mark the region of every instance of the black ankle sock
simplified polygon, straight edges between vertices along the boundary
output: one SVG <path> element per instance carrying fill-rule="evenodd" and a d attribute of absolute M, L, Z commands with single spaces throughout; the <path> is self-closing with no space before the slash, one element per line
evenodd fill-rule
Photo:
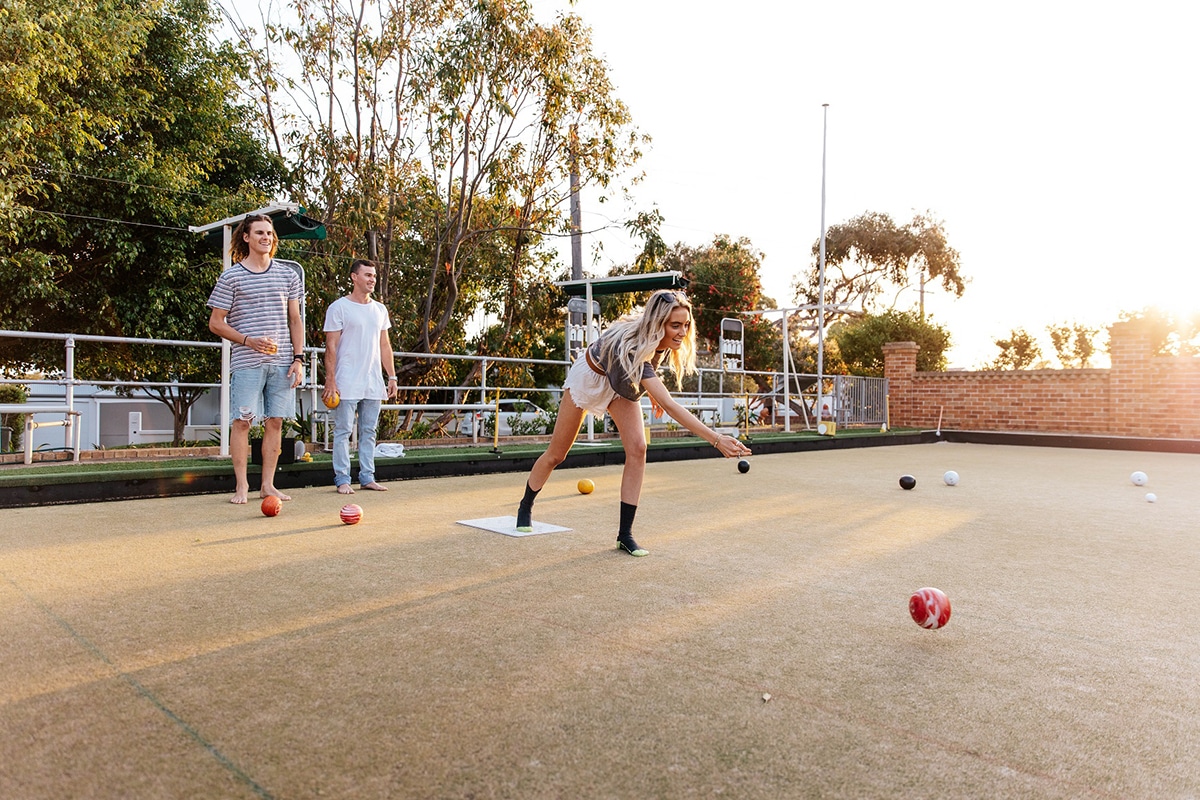
<path fill-rule="evenodd" d="M 620 525 L 618 538 L 632 536 L 632 526 L 638 507 L 621 501 L 620 508 Z"/>
<path fill-rule="evenodd" d="M 637 544 L 632 535 L 632 526 L 637 509 L 636 505 L 620 502 L 620 528 L 617 539 L 618 547 L 631 555 L 644 556 L 648 553 Z"/>
<path fill-rule="evenodd" d="M 517 527 L 531 527 L 532 508 L 536 497 L 540 490 L 532 490 L 527 482 L 525 489 L 525 493 L 523 498 L 519 505 L 517 520 Z"/>

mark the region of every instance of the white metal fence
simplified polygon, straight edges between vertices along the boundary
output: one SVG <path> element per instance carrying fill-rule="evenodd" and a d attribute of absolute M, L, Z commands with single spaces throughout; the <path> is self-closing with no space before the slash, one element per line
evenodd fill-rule
<path fill-rule="evenodd" d="M 62 342 L 64 366 L 41 377 L 14 375 L 6 368 L 0 383 L 25 385 L 30 393 L 23 411 L 41 413 L 41 409 L 63 409 L 43 416 L 60 416 L 61 437 L 42 424 L 29 431 L 34 449 L 67 449 L 78 455 L 78 448 L 102 444 L 106 436 L 123 438 L 120 444 L 166 441 L 174 431 L 164 427 L 172 412 L 145 390 L 171 388 L 203 389 L 211 395 L 222 386 L 219 382 L 188 383 L 129 380 L 96 380 L 76 374 L 75 351 L 78 343 L 90 343 L 219 349 L 220 342 L 99 336 L 81 334 L 0 331 L 0 339 L 17 338 Z M 821 384 L 822 414 L 816 408 L 818 376 L 790 374 L 786 383 L 782 372 L 727 372 L 717 369 L 700 369 L 700 374 L 685 381 L 686 390 L 677 394 L 682 404 L 692 406 L 709 422 L 738 427 L 750 420 L 782 425 L 785 430 L 814 430 L 819 419 L 832 419 L 841 427 L 860 425 L 879 426 L 887 421 L 887 387 L 885 379 L 850 376 L 825 376 Z M 414 413 L 414 420 L 449 412 L 475 416 L 466 427 L 472 437 L 477 438 L 497 400 L 535 393 L 562 394 L 558 386 L 535 387 L 499 385 L 488 375 L 496 366 L 511 364 L 552 366 L 567 371 L 568 361 L 457 354 L 434 354 L 399 351 L 394 354 L 399 360 L 442 360 L 480 363 L 479 378 L 473 385 L 407 385 L 399 389 L 434 394 L 428 403 L 384 404 L 385 409 Z M 318 438 L 318 425 L 330 419 L 319 395 L 323 387 L 319 380 L 323 348 L 306 348 L 306 382 L 297 390 L 314 440 Z M 223 428 L 222 420 L 211 402 L 196 404 L 184 429 L 198 438 Z M 102 429 L 102 411 L 118 407 L 119 425 Z M 462 416 L 449 426 L 449 433 L 461 432 Z M 753 381 L 753 392 L 742 388 Z"/>

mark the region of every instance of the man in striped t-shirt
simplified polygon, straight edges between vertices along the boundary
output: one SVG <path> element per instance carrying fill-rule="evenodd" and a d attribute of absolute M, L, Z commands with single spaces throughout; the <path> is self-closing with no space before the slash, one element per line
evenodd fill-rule
<path fill-rule="evenodd" d="M 236 483 L 232 504 L 247 504 L 249 492 L 248 476 L 249 430 L 254 421 L 262 418 L 264 427 L 261 496 L 274 495 L 285 501 L 292 498 L 276 489 L 273 482 L 281 447 L 283 418 L 295 414 L 295 389 L 303 380 L 304 333 L 300 307 L 304 289 L 296 271 L 273 259 L 279 243 L 270 216 L 249 215 L 233 230 L 230 251 L 234 265 L 222 273 L 206 304 L 211 310 L 209 328 L 215 334 L 232 342 L 230 384 L 231 428 L 230 447 Z"/>

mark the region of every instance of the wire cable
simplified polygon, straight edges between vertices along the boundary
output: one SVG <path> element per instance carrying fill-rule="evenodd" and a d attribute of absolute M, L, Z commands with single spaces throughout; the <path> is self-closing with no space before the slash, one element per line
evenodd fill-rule
<path fill-rule="evenodd" d="M 34 213 L 58 217 L 80 219 L 141 227 L 145 227 L 173 231 L 188 232 L 188 228 L 120 220 L 95 216 L 55 212 L 37 209 L 22 205 L 15 206 Z"/>
<path fill-rule="evenodd" d="M 173 194 L 189 195 L 207 200 L 218 200 L 222 197 L 183 189 L 175 189 L 110 178 L 67 170 L 39 167 L 36 171 L 45 174 L 51 174 L 98 181 L 154 191 Z"/>

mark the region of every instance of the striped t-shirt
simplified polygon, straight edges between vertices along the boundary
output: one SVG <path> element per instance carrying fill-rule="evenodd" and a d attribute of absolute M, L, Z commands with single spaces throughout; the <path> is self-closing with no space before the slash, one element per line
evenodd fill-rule
<path fill-rule="evenodd" d="M 288 300 L 303 300 L 303 289 L 298 272 L 284 262 L 273 259 L 267 269 L 260 273 L 253 272 L 239 262 L 221 274 L 207 302 L 208 307 L 227 311 L 226 321 L 241 334 L 255 337 L 272 336 L 279 343 L 276 355 L 262 354 L 238 342 L 232 342 L 230 371 L 267 365 L 290 365 L 293 357 L 288 321 Z"/>

